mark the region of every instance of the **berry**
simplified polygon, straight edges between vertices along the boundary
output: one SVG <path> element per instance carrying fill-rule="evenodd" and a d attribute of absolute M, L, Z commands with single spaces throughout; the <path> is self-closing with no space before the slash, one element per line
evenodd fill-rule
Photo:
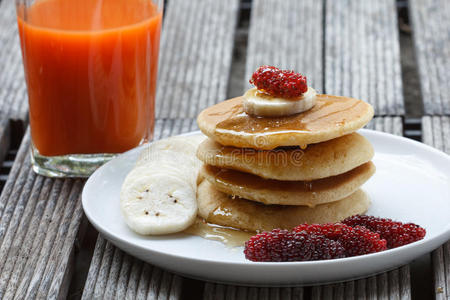
<path fill-rule="evenodd" d="M 244 254 L 246 258 L 252 261 L 265 262 L 298 261 L 307 261 L 324 259 L 343 258 L 345 253 L 344 249 L 338 242 L 328 239 L 321 235 L 311 234 L 304 232 L 294 232 L 286 230 L 275 229 L 270 232 L 264 232 L 251 237 L 245 244 Z"/>
<path fill-rule="evenodd" d="M 300 96 L 308 90 L 307 81 L 305 76 L 290 70 L 281 70 L 272 66 L 260 66 L 253 74 L 249 82 L 257 87 L 257 89 L 275 97 L 290 98 L 295 98 Z"/>
<path fill-rule="evenodd" d="M 371 231 L 365 227 L 359 226 L 352 227 L 339 223 L 333 224 L 313 224 L 309 225 L 307 224 L 300 225 L 294 228 L 294 232 L 303 232 L 313 234 L 322 235 L 329 239 L 336 241 L 341 244 L 345 251 L 347 257 L 372 253 L 382 251 L 387 249 L 386 244 L 386 240 L 380 238 L 379 234 Z"/>
<path fill-rule="evenodd" d="M 381 237 L 387 241 L 387 246 L 389 249 L 401 246 L 423 239 L 426 233 L 426 230 L 418 225 L 411 223 L 407 223 L 397 222 L 390 219 L 361 215 L 355 215 L 344 220 L 343 223 L 352 226 L 363 226 L 372 231 L 378 233 Z"/>

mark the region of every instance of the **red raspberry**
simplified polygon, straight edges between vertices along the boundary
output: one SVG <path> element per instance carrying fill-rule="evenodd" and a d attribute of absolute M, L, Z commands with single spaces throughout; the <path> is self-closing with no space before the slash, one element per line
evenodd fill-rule
<path fill-rule="evenodd" d="M 291 98 L 295 98 L 300 96 L 308 90 L 307 81 L 305 76 L 290 70 L 281 70 L 275 67 L 266 65 L 258 68 L 253 74 L 249 82 L 257 87 L 257 89 L 262 91 L 275 97 Z"/>
<path fill-rule="evenodd" d="M 403 223 L 394 221 L 390 219 L 374 217 L 372 216 L 355 215 L 344 220 L 343 223 L 352 226 L 356 225 L 363 226 L 374 232 L 378 233 L 381 237 L 387 241 L 387 248 L 394 248 L 414 242 L 423 239 L 426 233 L 426 230 L 418 225 L 411 223 Z"/>
<path fill-rule="evenodd" d="M 275 229 L 270 232 L 264 232 L 251 237 L 245 244 L 244 254 L 246 258 L 252 261 L 265 262 L 298 261 L 304 261 L 339 258 L 344 257 L 344 248 L 338 242 L 328 239 L 323 236 L 301 232 L 297 233 L 286 230 Z"/>
<path fill-rule="evenodd" d="M 387 249 L 386 244 L 386 240 L 380 239 L 380 235 L 369 230 L 369 229 L 360 226 L 352 227 L 339 223 L 333 224 L 310 224 L 312 225 L 304 224 L 300 225 L 294 228 L 294 232 L 304 232 L 314 234 L 323 235 L 327 238 L 338 242 L 342 245 L 346 252 L 346 257 L 372 253 L 382 251 Z"/>

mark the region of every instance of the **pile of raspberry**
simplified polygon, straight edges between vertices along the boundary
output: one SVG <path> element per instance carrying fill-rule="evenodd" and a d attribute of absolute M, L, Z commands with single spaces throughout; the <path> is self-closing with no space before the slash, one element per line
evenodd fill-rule
<path fill-rule="evenodd" d="M 416 224 L 396 222 L 390 219 L 359 215 L 355 215 L 344 220 L 340 223 L 328 224 L 303 224 L 296 227 L 291 231 L 287 230 L 275 229 L 270 232 L 263 232 L 252 237 L 246 242 L 244 252 L 246 258 L 252 261 L 265 262 L 306 261 L 331 259 L 348 257 L 378 252 L 398 247 L 423 239 L 426 233 L 425 229 Z"/>
<path fill-rule="evenodd" d="M 257 87 L 257 89 L 275 97 L 288 98 L 286 99 L 299 97 L 308 90 L 306 77 L 300 74 L 290 70 L 281 70 L 275 67 L 265 65 L 258 68 L 253 74 L 249 82 Z"/>

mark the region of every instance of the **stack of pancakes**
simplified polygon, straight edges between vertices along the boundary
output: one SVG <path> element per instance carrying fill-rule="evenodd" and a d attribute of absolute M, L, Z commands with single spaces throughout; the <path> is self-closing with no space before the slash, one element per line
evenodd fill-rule
<path fill-rule="evenodd" d="M 204 164 L 200 174 L 203 179 L 198 188 L 197 196 L 200 216 L 210 223 L 252 231 L 267 231 L 277 228 L 290 229 L 302 223 L 316 223 L 337 222 L 351 215 L 365 213 L 371 201 L 359 187 L 375 173 L 375 167 L 371 161 L 374 151 L 369 141 L 355 131 L 369 122 L 373 115 L 373 109 L 369 104 L 357 99 L 318 94 L 316 104 L 312 109 L 302 113 L 286 117 L 264 118 L 247 115 L 243 110 L 241 97 L 225 101 L 204 110 L 198 117 L 198 124 L 203 133 L 209 137 L 198 147 L 197 156 Z"/>

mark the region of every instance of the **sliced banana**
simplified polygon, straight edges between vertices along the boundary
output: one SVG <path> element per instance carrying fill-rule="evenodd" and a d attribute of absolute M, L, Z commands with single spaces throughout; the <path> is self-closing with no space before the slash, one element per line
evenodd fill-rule
<path fill-rule="evenodd" d="M 204 135 L 195 135 L 191 136 L 183 136 L 170 138 L 152 143 L 143 150 L 135 166 L 127 176 L 123 184 L 120 196 L 121 208 L 126 223 L 135 232 L 145 235 L 157 235 L 173 233 L 182 231 L 194 223 L 197 213 L 197 207 L 196 194 L 198 175 L 201 163 L 195 155 L 198 144 L 204 140 Z"/>
<path fill-rule="evenodd" d="M 197 211 L 196 192 L 190 183 L 176 176 L 162 172 L 138 177 L 127 177 L 124 183 L 121 193 L 121 209 L 127 224 L 133 231 L 143 235 L 157 235 L 168 234 L 182 231 L 190 226 L 194 222 L 197 215 Z"/>
<path fill-rule="evenodd" d="M 316 91 L 312 88 L 308 88 L 307 92 L 302 95 L 301 98 L 294 100 L 272 97 L 261 96 L 256 88 L 252 88 L 246 92 L 243 97 L 244 98 L 243 103 L 244 110 L 247 114 L 264 117 L 275 117 L 286 116 L 299 113 L 310 109 L 316 104 Z"/>

